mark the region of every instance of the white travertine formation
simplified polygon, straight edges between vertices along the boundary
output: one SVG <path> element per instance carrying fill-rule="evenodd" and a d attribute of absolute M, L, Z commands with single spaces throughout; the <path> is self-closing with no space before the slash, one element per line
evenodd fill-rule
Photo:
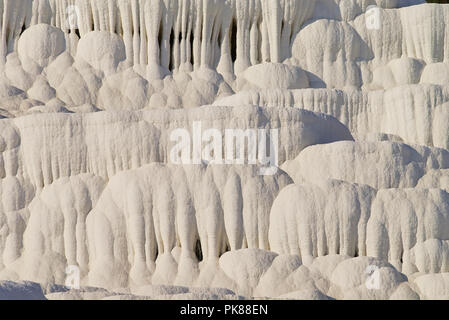
<path fill-rule="evenodd" d="M 449 291 L 449 273 L 443 273 L 439 274 L 428 274 L 417 277 L 415 281 L 414 281 L 422 299 L 433 300 L 447 300 L 449 297 L 448 293 Z"/>
<path fill-rule="evenodd" d="M 278 165 L 287 160 L 292 160 L 305 148 L 316 143 L 328 143 L 340 140 L 353 140 L 349 130 L 332 117 L 303 110 L 293 109 L 274 110 L 250 106 L 234 108 L 205 106 L 205 107 L 186 110 L 150 110 L 134 112 L 107 112 L 75 115 L 65 113 L 37 114 L 11 119 L 0 120 L 3 130 L 0 135 L 3 140 L 7 154 L 4 158 L 4 164 L 0 166 L 0 170 L 8 170 L 15 176 L 17 169 L 30 180 L 36 188 L 41 188 L 60 178 L 83 173 L 91 173 L 107 179 L 124 170 L 135 169 L 152 162 L 168 163 L 170 159 L 170 151 L 177 143 L 170 140 L 171 131 L 178 129 L 186 129 L 192 136 L 194 123 L 199 123 L 203 132 L 211 128 L 217 129 L 224 134 L 226 129 L 240 129 L 244 131 L 248 129 L 279 129 Z"/>
<path fill-rule="evenodd" d="M 445 241 L 436 239 L 431 239 L 424 242 L 419 242 L 416 246 L 412 248 L 409 254 L 410 256 L 410 261 L 416 268 L 418 272 L 425 273 L 442 273 L 449 272 L 449 241 Z"/>
<path fill-rule="evenodd" d="M 418 243 L 432 239 L 449 240 L 449 193 L 439 189 L 391 189 L 387 190 L 379 190 L 371 208 L 371 215 L 367 227 L 367 255 L 390 261 L 397 269 L 409 274 L 414 271 L 410 264 L 409 251 Z"/>
<path fill-rule="evenodd" d="M 343 182 L 330 181 L 320 187 L 306 184 L 289 186 L 282 191 L 273 204 L 271 215 L 269 236 L 271 249 L 278 253 L 300 255 L 304 263 L 310 263 L 314 257 L 319 257 L 331 254 L 339 254 L 349 256 L 370 256 L 391 262 L 397 269 L 410 274 L 417 271 L 424 272 L 445 272 L 447 255 L 442 243 L 436 249 L 432 239 L 448 240 L 449 234 L 449 219 L 448 202 L 449 194 L 442 190 L 434 189 L 388 189 L 376 191 L 366 186 L 353 185 Z M 418 270 L 412 268 L 411 263 L 417 264 Z M 430 255 L 429 259 L 424 259 L 423 255 Z"/>
<path fill-rule="evenodd" d="M 66 43 L 64 38 L 64 34 L 60 29 L 44 24 L 40 24 L 26 30 L 21 36 L 18 42 L 17 52 L 23 67 L 26 72 L 37 74 L 57 57 L 66 50 Z"/>
<path fill-rule="evenodd" d="M 359 141 L 355 142 L 342 141 L 330 144 L 312 146 L 301 152 L 295 160 L 286 162 L 282 167 L 297 183 L 306 180 L 315 183 L 328 179 L 336 179 L 361 184 L 365 184 L 377 189 L 400 188 L 413 188 L 417 186 L 418 182 L 427 172 L 436 169 L 449 169 L 449 150 L 417 146 L 412 146 L 401 143 L 388 141 L 376 142 Z M 440 187 L 438 184 L 430 187 Z M 311 166 L 315 170 L 310 170 Z"/>
<path fill-rule="evenodd" d="M 309 81 L 306 74 L 302 69 L 282 64 L 265 63 L 250 67 L 244 73 L 244 79 L 251 85 L 261 89 L 267 89 L 274 88 L 283 90 L 307 88 L 309 85 Z"/>
<path fill-rule="evenodd" d="M 346 260 L 337 265 L 331 276 L 332 285 L 328 291 L 338 298 L 351 300 L 358 299 L 387 299 L 394 295 L 399 288 L 407 281 L 406 277 L 395 269 L 392 265 L 384 261 L 373 258 L 365 257 L 359 257 Z M 367 276 L 371 266 L 376 266 L 373 276 L 374 283 L 369 283 L 370 279 Z M 377 285 L 383 289 L 376 290 Z M 374 285 L 371 288 L 370 284 Z M 411 299 L 416 298 L 412 296 Z"/>
<path fill-rule="evenodd" d="M 107 74 L 115 72 L 117 67 L 120 62 L 126 59 L 126 55 L 124 43 L 118 35 L 107 32 L 95 32 L 95 31 L 88 34 L 79 41 L 77 49 L 76 60 L 80 60 L 86 62 L 95 69 L 103 71 Z"/>
<path fill-rule="evenodd" d="M 430 171 L 424 176 L 419 180 L 417 187 L 420 188 L 436 188 L 445 190 L 449 193 L 449 169 L 444 169 L 446 170 L 432 170 Z"/>
<path fill-rule="evenodd" d="M 449 6 L 425 3 L 419 0 L 5 0 L 0 2 L 0 299 L 194 299 L 198 300 L 256 298 L 303 299 L 449 299 L 449 44 Z M 231 129 L 243 134 L 235 139 L 248 163 L 209 160 L 229 152 L 225 133 Z M 266 138 L 256 144 L 258 154 L 270 163 L 251 162 L 252 132 L 276 133 L 277 148 Z M 65 288 L 68 266 L 79 267 L 81 289 Z M 173 133 L 188 143 L 179 150 Z M 268 147 L 270 154 L 263 155 L 262 147 Z"/>
<path fill-rule="evenodd" d="M 400 137 L 404 142 L 437 147 L 449 149 L 449 134 L 448 130 L 449 116 L 449 94 L 447 86 L 424 84 L 420 85 L 416 84 L 391 88 L 380 91 L 348 91 L 325 89 L 279 90 L 274 89 L 258 90 L 252 88 L 216 100 L 213 105 L 237 106 L 243 104 L 250 104 L 269 107 L 292 107 L 330 114 L 335 117 L 348 127 L 355 136 L 364 139 L 368 135 L 375 133 L 393 134 Z"/>
<path fill-rule="evenodd" d="M 357 61 L 366 60 L 370 58 L 366 45 L 354 29 L 349 23 L 332 20 L 327 20 L 321 19 L 304 27 L 297 35 L 292 48 L 292 63 L 310 72 L 319 79 L 325 82 L 328 88 L 346 88 L 361 87 L 362 83 L 360 68 Z M 321 84 L 312 82 L 312 87 L 319 87 Z"/>
<path fill-rule="evenodd" d="M 358 136 L 379 132 L 398 135 L 406 142 L 448 148 L 447 127 L 449 112 L 442 104 L 449 101 L 444 72 L 447 66 L 447 50 L 444 44 L 445 24 L 434 22 L 447 19 L 447 8 L 440 5 L 411 6 L 422 1 L 286 0 L 275 2 L 256 0 L 204 0 L 100 1 L 6 0 L 2 19 L 6 27 L 0 46 L 5 59 L 3 70 L 6 82 L 29 94 L 24 97 L 20 92 L 0 97 L 8 112 L 15 116 L 34 111 L 79 112 L 81 106 L 90 104 L 99 109 L 142 109 L 155 106 L 172 108 L 193 107 L 212 103 L 216 100 L 248 89 L 246 82 L 249 75 L 263 97 L 257 105 L 295 106 L 330 113 L 344 123 Z M 372 5 L 380 5 L 379 31 L 367 28 L 369 14 L 364 13 Z M 313 90 L 313 104 L 301 99 L 311 91 L 298 90 L 291 99 L 291 89 L 320 87 L 344 90 L 331 93 Z M 47 84 L 44 95 L 35 95 L 44 80 L 36 77 L 44 65 Z M 266 62 L 279 65 L 268 70 L 264 77 L 257 77 L 258 72 L 264 72 Z M 285 89 L 281 92 L 266 92 L 267 86 Z M 20 12 L 16 19 L 11 19 L 8 12 Z M 239 97 L 235 100 L 238 105 L 249 98 Z M 53 103 L 45 108 L 32 109 L 37 105 L 47 105 Z M 37 88 L 28 93 L 35 80 Z"/>
<path fill-rule="evenodd" d="M 96 207 L 89 216 L 87 225 L 89 238 L 90 256 L 89 283 L 106 287 L 126 287 L 134 284 L 165 283 L 173 281 L 177 284 L 193 285 L 199 272 L 198 259 L 205 265 L 210 264 L 214 265 L 220 256 L 226 261 L 224 253 L 244 248 L 257 249 L 269 249 L 268 232 L 271 204 L 281 189 L 292 182 L 286 173 L 280 171 L 274 176 L 259 176 L 257 168 L 210 166 L 165 166 L 158 164 L 152 164 L 136 170 L 122 172 L 110 180 Z M 231 269 L 235 269 L 235 262 L 230 262 Z"/>
<path fill-rule="evenodd" d="M 271 250 L 279 253 L 300 255 L 304 263 L 310 263 L 314 257 L 338 254 L 348 256 L 366 256 L 366 227 L 370 213 L 371 203 L 376 194 L 375 190 L 367 186 L 356 185 L 341 181 L 329 181 L 320 186 L 306 184 L 289 186 L 283 189 L 273 204 L 271 211 L 269 237 Z"/>
<path fill-rule="evenodd" d="M 85 174 L 57 180 L 51 185 L 43 189 L 39 196 L 35 197 L 28 207 L 27 227 L 21 236 L 23 240 L 21 252 L 17 252 L 19 259 L 6 265 L 8 272 L 14 271 L 21 278 L 38 279 L 43 283 L 61 283 L 65 276 L 65 265 L 78 265 L 82 274 L 86 273 L 89 267 L 89 252 L 87 246 L 87 217 L 95 206 L 105 186 L 104 180 L 89 174 Z"/>

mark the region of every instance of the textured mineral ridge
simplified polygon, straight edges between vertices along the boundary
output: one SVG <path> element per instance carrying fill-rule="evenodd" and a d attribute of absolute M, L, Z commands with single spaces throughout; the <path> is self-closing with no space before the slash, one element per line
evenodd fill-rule
<path fill-rule="evenodd" d="M 449 26 L 449 5 L 395 0 L 3 0 L 0 6 L 0 299 L 230 299 L 253 298 L 299 299 L 449 299 Z M 232 159 L 233 147 L 240 146 L 239 159 Z M 243 143 L 233 142 L 243 133 Z"/>

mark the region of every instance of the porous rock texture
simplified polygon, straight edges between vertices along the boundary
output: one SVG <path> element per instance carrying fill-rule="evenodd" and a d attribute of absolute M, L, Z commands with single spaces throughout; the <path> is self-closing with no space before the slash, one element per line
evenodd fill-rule
<path fill-rule="evenodd" d="M 0 0 L 0 299 L 201 299 L 449 299 L 449 100 L 449 6 L 409 0 Z M 198 159 L 197 130 L 216 138 L 230 129 L 246 134 L 244 155 L 250 157 L 251 132 L 276 133 L 277 148 L 265 139 L 257 147 L 267 146 L 275 153 L 270 175 L 260 163 L 218 162 Z M 172 132 L 187 134 L 191 163 L 174 163 Z M 67 284 L 67 267 L 79 268 L 80 289 Z M 226 152 L 226 146 L 213 147 L 213 156 Z M 211 141 L 200 136 L 199 144 Z"/>

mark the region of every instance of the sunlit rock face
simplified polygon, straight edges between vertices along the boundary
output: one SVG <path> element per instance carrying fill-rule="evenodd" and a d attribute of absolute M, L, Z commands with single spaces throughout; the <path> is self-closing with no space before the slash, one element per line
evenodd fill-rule
<path fill-rule="evenodd" d="M 449 7 L 420 1 L 360 0 L 4 0 L 0 6 L 0 299 L 231 299 L 256 298 L 301 299 L 448 299 L 449 290 L 449 50 L 445 42 L 449 31 Z"/>

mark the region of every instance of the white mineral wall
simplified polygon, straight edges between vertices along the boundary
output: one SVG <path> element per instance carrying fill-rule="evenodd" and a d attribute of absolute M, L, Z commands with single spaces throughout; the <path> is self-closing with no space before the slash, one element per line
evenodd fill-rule
<path fill-rule="evenodd" d="M 376 142 L 343 142 L 313 146 L 306 149 L 293 161 L 288 161 L 281 166 L 297 183 L 304 181 L 315 183 L 328 179 L 333 179 L 368 185 L 376 189 L 403 188 L 415 188 L 420 181 L 421 186 L 425 186 L 427 173 L 431 174 L 434 170 L 445 169 L 449 168 L 449 152 L 445 149 L 431 148 L 419 146 L 412 146 L 401 143 L 388 141 Z M 440 187 L 437 182 L 427 182 L 429 187 Z M 309 170 L 312 165 L 316 170 Z"/>
<path fill-rule="evenodd" d="M 3 197 L 1 220 L 4 233 L 0 239 L 2 276 L 11 279 L 25 279 L 48 283 L 63 283 L 67 264 L 79 265 L 86 285 L 100 285 L 104 287 L 123 287 L 156 283 L 172 283 L 171 277 L 178 273 L 178 268 L 171 253 L 175 248 L 182 250 L 177 284 L 193 284 L 197 279 L 188 270 L 198 270 L 198 262 L 194 252 L 198 248 L 204 261 L 216 261 L 224 252 L 246 248 L 269 249 L 268 237 L 269 215 L 271 204 L 281 188 L 293 181 L 279 169 L 276 176 L 259 176 L 260 167 L 242 165 L 235 168 L 227 166 L 188 168 L 183 172 L 182 167 L 172 164 L 166 168 L 164 163 L 170 163 L 170 152 L 173 146 L 169 133 L 176 129 L 184 129 L 192 136 L 195 122 L 201 125 L 203 132 L 210 128 L 221 129 L 275 129 L 279 130 L 279 164 L 288 159 L 292 160 L 305 148 L 316 143 L 327 143 L 342 139 L 353 140 L 349 130 L 332 117 L 298 109 L 273 110 L 249 106 L 236 108 L 216 107 L 211 106 L 190 110 L 131 112 L 104 112 L 89 114 L 37 114 L 19 118 L 2 120 L 2 170 L 4 178 L 1 193 Z M 205 276 L 197 280 L 204 285 L 210 285 L 212 280 Z M 211 267 L 205 274 L 214 273 L 217 267 Z M 158 269 L 155 263 L 159 257 L 162 262 Z M 216 190 L 216 197 L 211 196 L 212 190 Z"/>
<path fill-rule="evenodd" d="M 17 19 L 6 18 L 5 22 L 20 26 L 16 33 L 9 25 L 5 48 L 4 82 L 0 93 L 5 116 L 17 116 L 34 112 L 83 112 L 101 109 L 113 110 L 154 108 L 165 106 L 169 108 L 193 107 L 210 104 L 240 105 L 241 101 L 259 105 L 295 106 L 330 113 L 350 128 L 353 134 L 362 137 L 374 132 L 399 135 L 405 142 L 448 148 L 447 76 L 447 51 L 444 42 L 447 23 L 436 23 L 447 18 L 446 6 L 436 5 L 407 6 L 399 9 L 396 1 L 377 2 L 380 8 L 380 30 L 367 29 L 365 9 L 375 1 L 284 1 L 278 2 L 242 1 L 124 1 L 85 1 L 4 1 L 5 13 L 14 10 L 20 12 Z M 338 89 L 334 94 L 316 90 L 289 90 L 308 87 Z M 69 33 L 68 24 L 80 26 Z M 279 67 L 266 62 L 284 62 Z M 259 82 L 268 78 L 284 80 Z M 274 88 L 284 89 L 273 93 Z M 246 93 L 251 88 L 255 93 Z M 220 99 L 235 94 L 229 99 Z"/>
<path fill-rule="evenodd" d="M 314 258 L 334 254 L 349 256 L 371 256 L 389 262 L 398 270 L 408 274 L 432 268 L 436 272 L 445 272 L 447 256 L 444 249 L 427 253 L 428 247 L 425 243 L 433 239 L 446 240 L 449 236 L 448 193 L 440 189 L 382 189 L 377 191 L 366 186 L 353 185 L 329 181 L 317 186 L 312 184 L 291 185 L 283 190 L 273 204 L 269 230 L 271 250 L 281 254 L 291 254 L 301 256 L 303 263 L 309 264 Z M 422 256 L 426 254 L 436 256 L 442 254 L 441 258 L 429 258 L 425 263 Z M 329 187 L 336 189 L 330 192 Z"/>
<path fill-rule="evenodd" d="M 303 23 L 313 15 L 315 0 L 298 1 L 232 0 L 219 1 L 215 0 L 147 0 L 143 1 L 129 0 L 98 1 L 78 0 L 25 0 L 13 1 L 5 0 L 2 4 L 4 30 L 2 36 L 4 53 L 12 51 L 23 28 L 40 23 L 47 23 L 64 31 L 68 37 L 77 30 L 82 37 L 92 31 L 107 31 L 119 34 L 125 42 L 127 55 L 130 63 L 156 65 L 166 68 L 172 65 L 174 69 L 183 68 L 197 68 L 203 65 L 215 67 L 219 64 L 224 68 L 223 72 L 230 72 L 231 47 L 229 42 L 232 25 L 236 30 L 236 59 L 235 68 L 237 72 L 243 68 L 265 61 L 281 62 L 288 54 L 292 36 L 298 32 Z M 19 13 L 19 17 L 11 19 L 15 12 Z"/>
<path fill-rule="evenodd" d="M 209 166 L 166 166 L 162 164 L 152 164 L 136 170 L 124 171 L 117 175 L 106 184 L 103 179 L 89 174 L 76 175 L 58 180 L 44 189 L 29 205 L 23 223 L 27 226 L 16 235 L 11 232 L 1 244 L 3 249 L 2 274 L 12 278 L 24 278 L 46 283 L 64 283 L 66 265 L 78 265 L 82 271 L 83 283 L 111 288 L 146 285 L 151 283 L 193 285 L 199 274 L 199 260 L 213 265 L 224 252 L 246 248 L 268 248 L 268 224 L 271 205 L 279 190 L 291 182 L 290 178 L 280 170 L 276 176 L 259 176 L 257 168 Z M 4 208 L 6 217 L 12 213 Z"/>
<path fill-rule="evenodd" d="M 449 235 L 448 222 L 448 195 L 445 189 L 449 155 L 445 149 L 434 149 L 425 147 L 411 146 L 395 142 L 368 142 L 340 142 L 306 148 L 295 160 L 286 162 L 282 167 L 293 179 L 296 184 L 284 188 L 274 202 L 271 211 L 269 237 L 271 250 L 281 254 L 291 254 L 300 256 L 305 264 L 318 257 L 334 254 L 341 254 L 351 256 L 366 255 L 388 261 L 398 270 L 408 275 L 420 272 L 446 272 L 446 256 L 444 242 Z"/>
<path fill-rule="evenodd" d="M 449 193 L 439 189 L 420 189 L 416 190 L 405 189 L 401 190 L 379 190 L 371 209 L 371 216 L 367 228 L 367 255 L 387 259 L 398 269 L 406 273 L 411 273 L 416 270 L 411 269 L 408 252 L 417 244 L 432 239 L 448 240 L 449 236 Z"/>
<path fill-rule="evenodd" d="M 371 201 L 375 196 L 376 190 L 364 185 L 353 185 L 344 181 L 326 181 L 322 186 L 306 185 L 291 185 L 284 189 L 273 204 L 270 220 L 270 240 L 271 250 L 281 253 L 301 256 L 303 261 L 309 263 L 315 257 L 338 254 L 348 256 L 366 256 L 366 227 L 370 214 Z"/>
<path fill-rule="evenodd" d="M 354 135 L 363 139 L 373 133 L 383 133 L 396 135 L 408 143 L 425 145 L 449 149 L 448 133 L 449 123 L 449 109 L 448 105 L 449 97 L 447 86 L 427 85 L 405 85 L 386 90 L 366 91 L 348 91 L 324 89 L 310 89 L 292 90 L 270 89 L 241 91 L 234 95 L 217 100 L 214 104 L 236 106 L 242 103 L 272 107 L 292 107 L 330 114 L 338 119 L 350 128 Z"/>
<path fill-rule="evenodd" d="M 172 282 L 183 285 L 193 285 L 200 271 L 198 259 L 202 260 L 201 265 L 215 264 L 220 256 L 226 252 L 245 248 L 269 250 L 268 235 L 269 215 L 272 202 L 281 189 L 292 182 L 288 175 L 280 171 L 274 176 L 259 176 L 257 168 L 210 166 L 164 166 L 157 163 L 129 172 L 123 172 L 111 179 L 97 205 L 88 218 L 87 228 L 89 239 L 90 257 L 89 283 L 106 287 L 113 287 L 111 280 L 118 287 L 125 287 L 133 283 L 143 284 L 168 283 Z"/>
<path fill-rule="evenodd" d="M 0 231 L 0 297 L 24 295 L 52 299 L 236 299 L 240 296 L 285 299 L 425 299 L 449 297 L 449 120 L 448 7 L 416 1 L 387 0 L 0 0 Z M 178 129 L 192 136 L 199 122 L 202 129 L 279 130 L 278 167 L 272 175 L 261 175 L 259 165 L 172 164 L 170 133 Z M 67 291 L 64 285 L 67 265 L 79 266 L 82 289 Z M 372 6 L 377 5 L 379 26 L 369 26 Z"/>
<path fill-rule="evenodd" d="M 327 143 L 342 140 L 353 140 L 349 130 L 334 118 L 326 115 L 298 109 L 287 109 L 277 110 L 248 106 L 235 108 L 219 107 L 205 107 L 188 110 L 156 110 L 140 112 L 106 112 L 74 115 L 61 113 L 45 114 L 38 114 L 12 119 L 0 119 L 3 129 L 1 136 L 4 142 L 3 161 L 0 167 L 5 175 L 24 176 L 38 189 L 60 178 L 83 173 L 90 173 L 107 179 L 124 170 L 135 169 L 152 162 L 170 163 L 170 151 L 178 141 L 171 141 L 171 132 L 177 129 L 185 129 L 193 138 L 193 127 L 195 123 L 199 124 L 203 133 L 211 128 L 218 129 L 224 137 L 226 129 L 239 129 L 245 131 L 249 129 L 279 130 L 278 165 L 287 160 L 293 160 L 305 147 L 319 143 Z"/>

